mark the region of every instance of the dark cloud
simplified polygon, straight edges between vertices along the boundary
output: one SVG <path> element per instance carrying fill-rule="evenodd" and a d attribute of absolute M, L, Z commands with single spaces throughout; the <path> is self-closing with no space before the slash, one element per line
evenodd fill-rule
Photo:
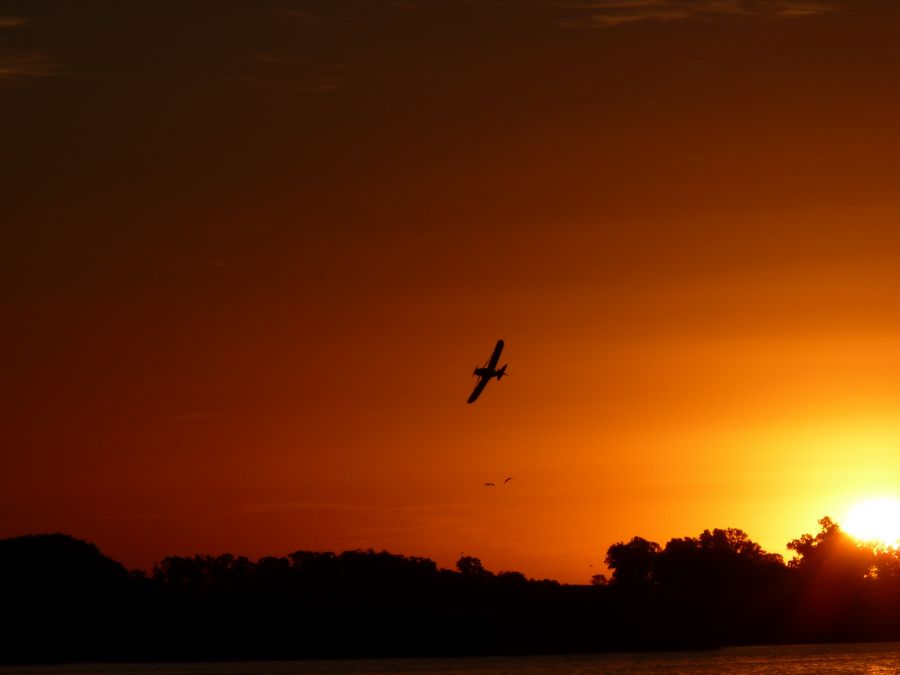
<path fill-rule="evenodd" d="M 21 52 L 0 53 L 0 85 L 15 82 L 27 78 L 36 78 L 54 76 L 59 74 L 59 66 L 45 52 L 38 50 Z"/>
<path fill-rule="evenodd" d="M 0 29 L 7 28 L 14 28 L 22 26 L 28 23 L 27 18 L 12 16 L 0 16 Z"/>
<path fill-rule="evenodd" d="M 28 25 L 29 21 L 26 17 L 5 15 L 0 17 L 0 85 L 9 84 L 29 78 L 36 78 L 53 76 L 59 74 L 59 66 L 44 50 L 32 48 L 23 48 L 18 41 L 18 29 Z"/>
<path fill-rule="evenodd" d="M 648 21 L 663 22 L 681 21 L 696 18 L 758 16 L 789 18 L 810 16 L 835 10 L 834 4 L 807 0 L 597 0 L 593 2 L 562 3 L 556 6 L 584 12 L 572 16 L 559 23 L 565 28 L 610 28 L 632 23 Z"/>

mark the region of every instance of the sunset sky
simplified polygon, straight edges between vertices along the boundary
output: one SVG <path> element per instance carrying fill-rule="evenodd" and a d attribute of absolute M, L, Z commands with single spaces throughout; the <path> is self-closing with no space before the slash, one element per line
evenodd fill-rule
<path fill-rule="evenodd" d="M 900 2 L 855 0 L 413 0 L 44 2 L 0 0 L 0 192 L 3 377 L 0 405 L 0 537 L 59 531 L 87 539 L 127 566 L 147 569 L 167 554 L 283 555 L 295 550 L 385 549 L 453 566 L 460 553 L 480 557 L 487 568 L 584 584 L 600 570 L 607 546 L 636 535 L 661 542 L 716 527 L 739 527 L 771 552 L 864 499 L 900 493 Z M 467 406 L 474 369 L 500 337 L 509 375 Z"/>

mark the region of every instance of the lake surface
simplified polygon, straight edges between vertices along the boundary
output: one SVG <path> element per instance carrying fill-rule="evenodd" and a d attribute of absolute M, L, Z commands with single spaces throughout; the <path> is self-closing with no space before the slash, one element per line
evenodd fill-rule
<path fill-rule="evenodd" d="M 869 643 L 861 644 L 736 647 L 704 652 L 628 653 L 589 655 L 574 655 L 467 658 L 423 658 L 368 660 L 296 661 L 219 663 L 83 664 L 40 666 L 0 666 L 0 674 L 67 675 L 347 675 L 358 673 L 393 675 L 422 675 L 431 674 L 490 675 L 508 673 L 527 675 L 584 675 L 598 673 L 732 674 L 870 674 L 900 673 L 900 643 Z"/>

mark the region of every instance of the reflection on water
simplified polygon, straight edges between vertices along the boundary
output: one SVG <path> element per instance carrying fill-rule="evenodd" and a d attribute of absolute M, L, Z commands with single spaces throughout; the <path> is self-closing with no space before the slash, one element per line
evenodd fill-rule
<path fill-rule="evenodd" d="M 0 666 L 0 674 L 71 675 L 347 675 L 358 673 L 393 675 L 459 674 L 464 675 L 489 675 L 512 673 L 528 675 L 559 674 L 575 675 L 628 673 L 754 674 L 782 673 L 786 675 L 832 673 L 840 674 L 863 673 L 869 675 L 900 673 L 900 643 L 871 643 L 865 644 L 765 646 L 759 647 L 737 647 L 705 652 L 646 653 L 468 658 L 433 658 L 361 660 L 252 662 L 232 663 L 80 664 L 45 666 Z"/>

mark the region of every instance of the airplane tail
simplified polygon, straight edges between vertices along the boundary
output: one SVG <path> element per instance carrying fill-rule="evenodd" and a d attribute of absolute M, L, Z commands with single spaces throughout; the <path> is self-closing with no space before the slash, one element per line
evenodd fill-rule
<path fill-rule="evenodd" d="M 506 374 L 505 372 L 508 364 L 504 364 L 497 372 L 496 378 L 498 381 Z"/>

